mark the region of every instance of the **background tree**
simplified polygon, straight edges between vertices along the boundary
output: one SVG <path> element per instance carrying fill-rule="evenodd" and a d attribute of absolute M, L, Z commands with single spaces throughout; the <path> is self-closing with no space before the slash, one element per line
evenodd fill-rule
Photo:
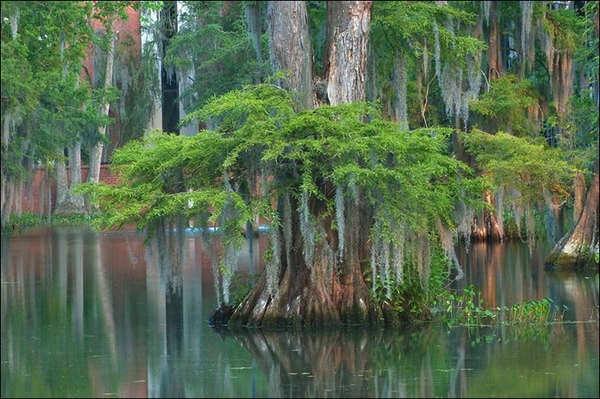
<path fill-rule="evenodd" d="M 56 173 L 57 185 L 57 204 L 59 213 L 81 213 L 83 209 L 83 199 L 73 195 L 68 190 L 81 182 L 80 169 L 80 160 L 89 154 L 82 143 L 99 140 L 89 133 L 93 128 L 108 123 L 107 118 L 98 112 L 98 103 L 115 96 L 105 90 L 95 89 L 81 77 L 83 61 L 89 54 L 90 46 L 97 42 L 90 20 L 96 19 L 114 19 L 129 3 L 115 2 L 93 6 L 92 2 L 5 2 L 2 6 L 2 123 L 3 127 L 2 176 L 2 227 L 13 212 L 20 213 L 17 198 L 23 196 L 22 187 L 28 180 L 33 169 L 42 166 Z M 72 171 L 70 180 L 66 171 L 67 159 Z"/>

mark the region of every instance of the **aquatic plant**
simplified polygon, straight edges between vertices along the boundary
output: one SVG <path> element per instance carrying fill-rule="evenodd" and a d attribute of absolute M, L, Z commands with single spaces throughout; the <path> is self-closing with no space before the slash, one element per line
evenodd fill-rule
<path fill-rule="evenodd" d="M 545 298 L 538 300 L 531 300 L 509 306 L 488 307 L 482 297 L 482 292 L 471 284 L 459 292 L 441 291 L 439 296 L 435 301 L 433 313 L 449 326 L 463 325 L 472 326 L 499 325 L 546 324 L 555 321 L 562 321 L 564 312 L 567 308 L 558 309 L 550 298 Z"/>

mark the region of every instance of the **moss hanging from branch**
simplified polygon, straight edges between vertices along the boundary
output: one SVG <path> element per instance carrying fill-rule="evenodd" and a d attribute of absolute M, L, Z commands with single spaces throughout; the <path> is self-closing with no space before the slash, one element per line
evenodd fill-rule
<path fill-rule="evenodd" d="M 456 234 L 453 232 L 440 221 L 438 220 L 436 223 L 437 229 L 439 233 L 440 243 L 446 257 L 448 261 L 448 274 L 450 274 L 453 268 L 456 268 L 456 275 L 455 280 L 459 280 L 464 277 L 464 273 L 457 256 L 455 250 L 455 244 Z"/>
<path fill-rule="evenodd" d="M 420 260 L 419 263 L 420 265 L 419 270 L 421 286 L 427 291 L 429 287 L 429 279 L 431 272 L 431 247 L 429 238 L 428 234 L 422 233 L 418 236 L 419 246 L 419 256 Z"/>
<path fill-rule="evenodd" d="M 440 80 L 441 78 L 442 63 L 441 56 L 441 50 L 439 32 L 439 28 L 436 21 L 433 23 L 434 41 L 434 49 L 435 71 L 436 75 Z"/>
<path fill-rule="evenodd" d="M 300 217 L 300 227 L 303 240 L 303 254 L 305 263 L 309 267 L 312 265 L 315 251 L 315 228 L 312 220 L 312 216 L 309 209 L 309 195 L 306 189 L 302 191 L 299 211 Z"/>
<path fill-rule="evenodd" d="M 395 280 L 397 284 L 402 285 L 404 280 L 404 247 L 405 243 L 404 228 L 401 227 L 398 231 L 396 239 L 392 241 L 392 249 L 391 253 L 392 257 L 392 263 L 395 275 Z"/>
<path fill-rule="evenodd" d="M 343 189 L 339 184 L 336 188 L 335 201 L 336 222 L 337 226 L 338 236 L 338 247 L 339 257 L 340 261 L 343 261 L 344 254 L 345 248 L 345 236 L 346 232 L 345 225 L 345 202 Z"/>
<path fill-rule="evenodd" d="M 291 256 L 293 243 L 292 238 L 292 211 L 289 193 L 284 193 L 283 198 L 282 211 L 281 222 L 283 230 L 283 235 L 285 250 L 286 262 L 287 266 L 291 264 Z"/>
<path fill-rule="evenodd" d="M 279 277 L 281 266 L 281 249 L 280 228 L 277 222 L 271 224 L 270 235 L 270 243 L 268 259 L 266 259 L 266 269 L 267 293 L 272 296 L 276 295 L 279 283 Z"/>
<path fill-rule="evenodd" d="M 489 27 L 490 12 L 492 1 L 481 1 L 481 6 L 483 10 L 484 19 L 487 26 L 488 25 Z"/>

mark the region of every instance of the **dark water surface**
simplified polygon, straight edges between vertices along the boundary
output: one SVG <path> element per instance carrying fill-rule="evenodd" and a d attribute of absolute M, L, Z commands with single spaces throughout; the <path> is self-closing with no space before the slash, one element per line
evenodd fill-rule
<path fill-rule="evenodd" d="M 181 266 L 164 270 L 143 243 L 143 237 L 136 233 L 97 233 L 84 228 L 38 229 L 19 235 L 1 236 L 1 397 L 599 397 L 598 274 L 546 273 L 541 263 L 551 247 L 540 243 L 530 250 L 526 244 L 474 245 L 468 255 L 462 250 L 459 256 L 467 277 L 455 286 L 459 289 L 471 283 L 483 291 L 484 300 L 493 307 L 511 304 L 550 297 L 558 307 L 567 307 L 564 318 L 574 322 L 526 328 L 500 327 L 470 331 L 463 327 L 449 329 L 435 322 L 410 331 L 361 329 L 298 333 L 252 330 L 242 333 L 220 332 L 208 326 L 207 319 L 217 302 L 206 248 L 198 236 L 185 236 Z M 259 254 L 267 246 L 265 236 L 246 246 L 239 267 L 246 272 L 260 270 Z"/>

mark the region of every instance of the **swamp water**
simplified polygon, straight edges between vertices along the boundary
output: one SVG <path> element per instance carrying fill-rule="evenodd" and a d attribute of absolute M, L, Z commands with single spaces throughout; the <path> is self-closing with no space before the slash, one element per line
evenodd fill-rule
<path fill-rule="evenodd" d="M 143 242 L 142 235 L 130 232 L 98 233 L 85 228 L 37 229 L 1 238 L 1 398 L 12 397 L 599 397 L 598 274 L 552 273 L 544 271 L 542 263 L 551 246 L 541 243 L 530 249 L 523 243 L 475 244 L 468 253 L 458 251 L 466 276 L 453 287 L 459 289 L 471 284 L 481 291 L 486 303 L 496 307 L 549 297 L 564 313 L 567 323 L 531 326 L 520 330 L 513 327 L 480 328 L 477 332 L 463 327 L 448 328 L 438 323 L 429 323 L 409 331 L 360 329 L 295 333 L 251 330 L 241 333 L 216 330 L 207 324 L 208 317 L 217 304 L 208 251 L 198 235 L 184 235 L 181 263 L 166 270 Z M 244 246 L 239 266 L 244 273 L 257 273 L 262 267 L 260 256 L 268 244 L 264 235 Z"/>

